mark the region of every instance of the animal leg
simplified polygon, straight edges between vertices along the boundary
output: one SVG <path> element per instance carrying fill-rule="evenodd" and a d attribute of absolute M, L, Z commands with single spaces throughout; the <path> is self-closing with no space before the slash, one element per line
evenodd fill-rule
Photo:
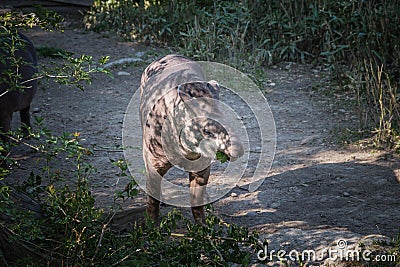
<path fill-rule="evenodd" d="M 148 169 L 146 184 L 147 198 L 147 206 L 146 211 L 148 215 L 154 222 L 158 223 L 159 221 L 160 200 L 161 198 L 161 180 L 165 173 L 168 171 L 169 167 L 167 167 L 167 168 L 155 171 L 155 173 L 151 173 L 153 171 Z"/>
<path fill-rule="evenodd" d="M 5 113 L 4 114 L 0 114 L 0 136 L 4 143 L 5 142 L 7 141 L 7 137 L 4 135 L 7 134 L 9 132 L 11 123 L 12 115 Z"/>
<path fill-rule="evenodd" d="M 153 197 L 149 195 L 147 195 L 147 203 L 146 212 L 148 215 L 150 219 L 157 223 L 159 222 L 159 215 L 160 205 L 160 201 Z"/>
<path fill-rule="evenodd" d="M 0 144 L 4 150 L 1 151 L 0 158 L 0 166 L 4 168 L 5 168 L 7 167 L 6 160 L 9 150 L 8 152 L 8 147 L 7 145 L 8 139 L 6 136 L 10 129 L 11 120 L 12 118 L 12 113 L 11 115 L 4 113 L 0 115 Z"/>
<path fill-rule="evenodd" d="M 28 136 L 29 134 L 28 128 L 31 127 L 30 120 L 30 115 L 29 111 L 30 109 L 30 105 L 24 109 L 23 108 L 20 112 L 21 121 L 22 125 L 21 124 L 24 136 Z"/>
<path fill-rule="evenodd" d="M 190 199 L 192 208 L 192 212 L 195 222 L 199 224 L 205 224 L 205 213 L 204 206 L 202 205 L 206 190 L 206 185 L 207 185 L 210 173 L 210 166 L 205 169 L 201 171 L 197 172 L 189 172 L 190 188 Z"/>

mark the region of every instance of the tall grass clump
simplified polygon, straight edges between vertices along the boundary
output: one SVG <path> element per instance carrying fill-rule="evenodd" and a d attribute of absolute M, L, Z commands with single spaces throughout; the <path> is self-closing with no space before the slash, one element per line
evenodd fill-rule
<path fill-rule="evenodd" d="M 172 45 L 184 53 L 197 59 L 214 60 L 224 57 L 231 60 L 247 51 L 250 46 L 246 42 L 247 32 L 250 22 L 250 9 L 244 4 L 226 1 L 157 1 L 115 0 L 106 1 L 96 0 L 93 5 L 92 9 L 85 18 L 86 26 L 97 31 L 104 31 L 115 30 L 123 37 L 140 41 Z"/>

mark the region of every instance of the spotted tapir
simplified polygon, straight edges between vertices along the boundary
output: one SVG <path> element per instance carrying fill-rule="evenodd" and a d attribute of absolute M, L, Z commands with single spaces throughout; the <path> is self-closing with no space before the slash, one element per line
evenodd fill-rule
<path fill-rule="evenodd" d="M 0 132 L 5 133 L 9 131 L 13 113 L 17 111 L 20 111 L 21 122 L 23 123 L 26 131 L 26 127 L 31 127 L 29 111 L 31 102 L 37 90 L 37 80 L 33 78 L 33 77 L 37 71 L 37 58 L 35 48 L 29 39 L 24 35 L 20 33 L 14 36 L 7 33 L 0 35 L 0 55 L 2 60 L 0 62 Z M 11 54 L 10 47 L 11 42 L 14 42 L 18 46 L 13 55 Z M 20 88 L 13 88 L 11 80 L 16 80 L 20 84 Z M 12 41 L 10 38 L 16 38 Z M 5 140 L 4 136 L 1 137 Z"/>
<path fill-rule="evenodd" d="M 185 57 L 178 55 L 168 55 L 151 63 L 145 70 L 141 77 L 140 96 L 140 110 L 143 139 L 143 155 L 146 168 L 147 214 L 155 221 L 159 221 L 159 207 L 161 196 L 161 179 L 173 165 L 177 165 L 189 172 L 190 192 L 190 202 L 195 223 L 205 224 L 205 216 L 203 200 L 210 173 L 210 164 L 217 151 L 225 153 L 232 161 L 242 156 L 244 152 L 243 146 L 239 139 L 223 120 L 223 116 L 215 103 L 219 98 L 220 87 L 216 81 L 205 81 L 205 75 L 199 64 Z"/>

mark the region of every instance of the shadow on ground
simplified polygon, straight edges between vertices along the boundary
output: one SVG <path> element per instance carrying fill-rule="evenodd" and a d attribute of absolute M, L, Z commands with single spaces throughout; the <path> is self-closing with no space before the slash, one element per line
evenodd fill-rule
<path fill-rule="evenodd" d="M 221 214 L 228 216 L 230 221 L 239 222 L 247 218 L 248 226 L 256 228 L 261 228 L 268 233 L 273 233 L 283 228 L 318 229 L 338 229 L 364 235 L 379 234 L 394 237 L 400 229 L 400 184 L 394 172 L 389 168 L 373 164 L 365 164 L 354 162 L 332 164 L 321 164 L 289 171 L 267 178 L 258 191 L 253 193 L 246 193 L 236 187 L 233 192 L 237 193 L 221 201 L 217 205 Z M 222 205 L 228 205 L 224 209 Z"/>

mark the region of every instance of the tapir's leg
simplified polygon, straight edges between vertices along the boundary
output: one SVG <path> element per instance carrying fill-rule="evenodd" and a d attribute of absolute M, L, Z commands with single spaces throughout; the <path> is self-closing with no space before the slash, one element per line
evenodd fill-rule
<path fill-rule="evenodd" d="M 31 127 L 30 120 L 30 114 L 29 112 L 30 108 L 30 104 L 29 106 L 21 110 L 20 113 L 21 121 L 22 125 L 22 129 L 25 136 L 27 136 L 29 135 L 28 128 Z"/>
<path fill-rule="evenodd" d="M 1 115 L 0 113 L 0 136 L 3 141 L 6 142 L 7 140 L 6 136 L 2 134 L 6 134 L 10 129 L 11 122 L 12 116 L 12 112 L 10 115 L 9 113 L 4 111 L 5 112 L 0 111 Z"/>
<path fill-rule="evenodd" d="M 189 172 L 190 186 L 190 199 L 192 208 L 192 212 L 195 222 L 201 224 L 205 224 L 205 215 L 204 206 L 202 205 L 206 190 L 206 185 L 207 185 L 210 173 L 210 166 L 205 169 L 201 171 L 197 172 Z"/>
<path fill-rule="evenodd" d="M 147 206 L 146 211 L 148 215 L 151 219 L 157 223 L 159 222 L 160 198 L 161 200 L 161 180 L 170 167 L 166 168 L 164 168 L 155 172 L 150 171 L 152 170 L 147 170 L 146 191 L 147 189 Z"/>
<path fill-rule="evenodd" d="M 159 217 L 160 201 L 153 197 L 149 195 L 147 195 L 147 204 L 146 211 L 151 220 L 152 220 L 157 223 L 159 222 Z"/>
<path fill-rule="evenodd" d="M 12 117 L 12 114 L 8 114 L 8 113 L 4 111 L 0 111 L 0 138 L 1 140 L 5 145 L 8 140 L 8 138 L 3 134 L 5 134 L 10 130 L 10 126 Z M 1 153 L 0 162 L 0 166 L 4 168 L 6 168 L 6 164 L 5 157 L 6 159 L 8 153 L 7 149 L 5 149 L 0 152 Z"/>

